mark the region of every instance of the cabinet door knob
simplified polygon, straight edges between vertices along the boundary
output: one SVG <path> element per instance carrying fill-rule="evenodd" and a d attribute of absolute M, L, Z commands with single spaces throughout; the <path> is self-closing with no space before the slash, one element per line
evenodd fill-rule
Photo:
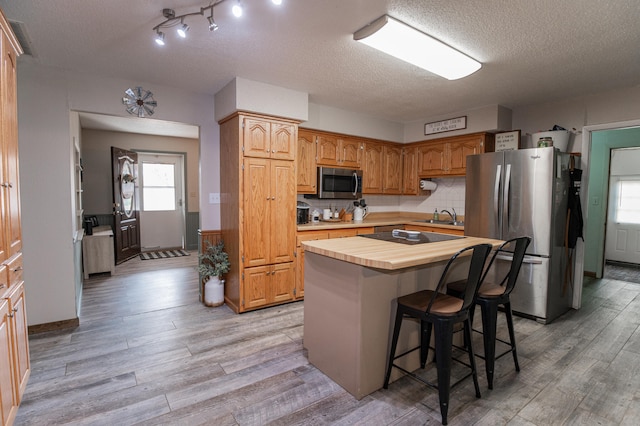
<path fill-rule="evenodd" d="M 13 272 L 17 272 L 23 270 L 22 266 L 19 266 L 13 270 Z"/>

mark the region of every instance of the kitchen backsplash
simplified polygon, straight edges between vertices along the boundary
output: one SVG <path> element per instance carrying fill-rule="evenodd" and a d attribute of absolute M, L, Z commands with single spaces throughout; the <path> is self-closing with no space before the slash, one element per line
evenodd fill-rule
<path fill-rule="evenodd" d="M 370 212 L 405 211 L 409 212 L 432 213 L 436 207 L 439 211 L 443 209 L 450 210 L 452 206 L 460 216 L 465 214 L 465 177 L 454 178 L 432 179 L 439 186 L 427 196 L 368 195 L 363 195 Z M 353 206 L 353 201 L 345 200 L 328 200 L 306 199 L 301 195 L 297 196 L 298 201 L 303 201 L 315 208 L 321 209 L 331 207 L 343 208 L 347 206 Z"/>

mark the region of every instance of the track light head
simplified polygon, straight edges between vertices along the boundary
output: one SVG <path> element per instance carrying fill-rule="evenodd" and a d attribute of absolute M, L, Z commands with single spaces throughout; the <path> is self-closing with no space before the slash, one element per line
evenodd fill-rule
<path fill-rule="evenodd" d="M 177 30 L 178 35 L 182 38 L 186 38 L 186 34 L 189 29 L 189 26 L 185 23 L 181 23 L 183 24 L 179 26 Z"/>
<path fill-rule="evenodd" d="M 164 37 L 164 33 L 157 31 L 157 34 L 155 40 L 156 44 L 163 46 L 165 45 Z"/>
<path fill-rule="evenodd" d="M 215 22 L 213 16 L 211 16 L 206 19 L 208 19 L 209 27 L 209 31 L 216 31 L 218 30 L 218 26 Z"/>
<path fill-rule="evenodd" d="M 236 4 L 233 5 L 232 10 L 233 15 L 238 18 L 242 16 L 243 12 L 243 10 L 242 5 L 241 5 L 239 0 L 238 0 Z"/>

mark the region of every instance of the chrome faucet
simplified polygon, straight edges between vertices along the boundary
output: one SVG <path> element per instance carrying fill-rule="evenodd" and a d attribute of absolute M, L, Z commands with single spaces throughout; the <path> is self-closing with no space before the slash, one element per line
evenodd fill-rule
<path fill-rule="evenodd" d="M 454 208 L 452 206 L 451 210 L 453 211 L 453 214 L 449 212 L 449 211 L 445 209 L 441 210 L 441 213 L 445 213 L 449 214 L 449 215 L 454 223 L 457 223 L 457 215 Z"/>

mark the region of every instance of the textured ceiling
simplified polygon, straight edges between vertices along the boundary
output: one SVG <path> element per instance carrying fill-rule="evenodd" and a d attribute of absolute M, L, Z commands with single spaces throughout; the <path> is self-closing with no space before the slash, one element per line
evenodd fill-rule
<path fill-rule="evenodd" d="M 0 6 L 10 20 L 23 22 L 31 41 L 35 56 L 21 58 L 60 68 L 175 87 L 198 93 L 215 94 L 235 76 L 263 82 L 308 93 L 311 102 L 358 112 L 401 123 L 498 103 L 509 108 L 636 85 L 640 78 L 640 2 L 636 0 L 514 0 L 509 2 L 482 0 L 285 0 L 278 9 L 268 0 L 244 0 L 245 14 L 239 21 L 230 14 L 231 1 L 215 7 L 215 18 L 220 27 L 219 31 L 209 33 L 205 17 L 195 16 L 186 21 L 192 26 L 187 39 L 178 39 L 173 30 L 166 31 L 167 45 L 161 48 L 154 43 L 152 28 L 163 20 L 162 9 L 170 6 L 180 15 L 210 4 L 205 0 L 53 0 L 0 0 Z M 482 62 L 484 66 L 472 76 L 455 81 L 449 81 L 387 56 L 352 40 L 352 33 L 385 13 L 424 31 Z"/>

